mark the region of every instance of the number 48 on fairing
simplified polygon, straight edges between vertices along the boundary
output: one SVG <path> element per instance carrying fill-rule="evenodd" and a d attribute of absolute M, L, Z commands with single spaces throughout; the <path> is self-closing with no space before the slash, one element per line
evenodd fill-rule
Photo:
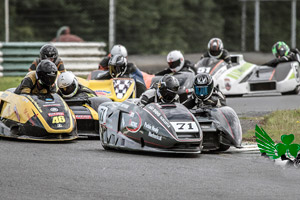
<path fill-rule="evenodd" d="M 171 122 L 172 125 L 176 132 L 197 132 L 199 131 L 198 127 L 195 122 Z"/>
<path fill-rule="evenodd" d="M 61 123 L 65 123 L 65 117 L 63 116 L 54 116 L 52 120 L 52 124 Z"/>

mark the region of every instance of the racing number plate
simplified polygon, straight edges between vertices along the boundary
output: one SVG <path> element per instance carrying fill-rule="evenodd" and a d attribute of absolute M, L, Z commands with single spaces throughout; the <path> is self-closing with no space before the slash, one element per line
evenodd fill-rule
<path fill-rule="evenodd" d="M 197 132 L 199 131 L 198 127 L 195 122 L 171 122 L 172 125 L 176 132 Z"/>

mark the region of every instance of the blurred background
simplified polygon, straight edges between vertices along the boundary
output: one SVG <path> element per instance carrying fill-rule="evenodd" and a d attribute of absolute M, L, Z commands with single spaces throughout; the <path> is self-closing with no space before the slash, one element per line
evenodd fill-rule
<path fill-rule="evenodd" d="M 259 6 L 260 20 L 259 49 L 255 49 L 255 6 L 256 0 L 143 0 L 114 0 L 115 6 L 115 43 L 120 43 L 126 46 L 130 54 L 166 54 L 173 49 L 179 49 L 186 53 L 196 53 L 205 51 L 210 38 L 218 37 L 223 40 L 225 48 L 231 51 L 252 51 L 271 52 L 271 47 L 276 41 L 281 40 L 292 46 L 291 41 L 292 27 L 291 23 L 292 5 L 293 0 L 259 0 Z M 69 26 L 72 34 L 77 35 L 86 41 L 104 42 L 108 44 L 109 40 L 109 6 L 110 0 L 53 0 L 49 1 L 41 0 L 1 0 L 0 7 L 0 41 L 5 41 L 5 1 L 9 2 L 9 42 L 24 41 L 50 41 L 55 37 L 60 27 Z M 297 19 L 296 28 L 296 37 L 300 29 L 300 23 Z M 300 42 L 300 37 L 297 37 L 294 46 Z M 299 2 L 296 6 L 296 10 L 300 9 Z M 299 19 L 299 11 L 295 18 Z"/>
<path fill-rule="evenodd" d="M 28 68 L 34 59 L 39 56 L 39 50 L 42 45 L 48 42 L 58 41 L 66 31 L 66 27 L 69 27 L 68 32 L 78 39 L 80 45 L 55 44 L 68 70 L 74 71 L 78 75 L 86 76 L 90 71 L 97 69 L 99 61 L 107 54 L 113 44 L 122 44 L 127 48 L 130 62 L 135 62 L 140 69 L 149 73 L 153 73 L 163 68 L 167 67 L 166 56 L 171 50 L 177 49 L 182 51 L 185 57 L 193 63 L 197 62 L 202 54 L 207 50 L 207 43 L 213 37 L 218 37 L 223 40 L 224 46 L 231 54 L 242 53 L 246 61 L 257 64 L 262 64 L 273 58 L 271 51 L 272 45 L 278 41 L 283 41 L 293 48 L 300 44 L 300 37 L 298 37 L 300 29 L 299 17 L 300 3 L 296 0 L 146 0 L 142 1 L 138 0 L 53 0 L 49 1 L 41 0 L 0 0 L 0 76 L 23 76 L 28 72 Z"/>

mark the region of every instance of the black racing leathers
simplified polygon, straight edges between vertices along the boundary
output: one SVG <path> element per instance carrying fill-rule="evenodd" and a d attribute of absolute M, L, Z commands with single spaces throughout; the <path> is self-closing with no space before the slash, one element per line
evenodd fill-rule
<path fill-rule="evenodd" d="M 36 95 L 40 94 L 55 93 L 55 87 L 45 87 L 38 83 L 38 81 L 36 77 L 36 71 L 30 71 L 32 72 L 28 72 L 24 78 L 19 86 L 15 89 L 14 93 L 19 94 L 36 94 Z"/>
<path fill-rule="evenodd" d="M 153 88 L 152 88 L 148 90 L 143 93 L 140 98 L 139 103 L 140 106 L 144 106 L 150 103 L 158 103 L 163 102 L 163 100 L 161 96 L 161 95 L 158 94 L 157 89 Z M 170 103 L 177 102 L 179 103 L 179 95 L 176 95 L 176 96 L 173 101 L 173 102 Z"/>
<path fill-rule="evenodd" d="M 57 67 L 57 70 L 60 72 L 64 72 L 65 70 L 64 64 L 60 57 L 58 57 L 54 63 Z M 37 69 L 36 68 L 41 61 L 41 60 L 42 59 L 38 58 L 34 60 L 31 65 L 29 69 L 29 71 L 33 71 Z"/>
<path fill-rule="evenodd" d="M 192 65 L 190 61 L 187 60 L 186 59 L 182 68 L 179 72 L 183 71 L 188 72 L 192 72 L 196 73 L 196 70 L 193 65 Z M 155 76 L 163 76 L 163 75 L 172 73 L 171 69 L 169 68 L 167 68 L 155 74 Z"/>
<path fill-rule="evenodd" d="M 202 104 L 208 106 L 217 107 L 226 106 L 226 99 L 222 92 L 220 91 L 216 88 L 214 88 L 214 90 L 212 94 L 209 99 L 203 101 L 197 98 L 194 94 L 185 101 L 182 104 L 188 108 L 189 109 L 193 109 L 194 107 L 198 107 Z"/>
<path fill-rule="evenodd" d="M 283 56 L 279 58 L 275 58 L 272 60 L 263 64 L 263 65 L 272 66 L 270 67 L 275 67 L 280 63 L 294 61 L 300 62 L 300 56 L 299 58 L 300 54 L 300 53 L 298 49 L 296 47 L 295 49 L 291 49 L 287 56 Z"/>
<path fill-rule="evenodd" d="M 223 49 L 222 54 L 216 59 L 221 59 L 225 61 L 226 63 L 230 65 L 232 64 L 231 57 L 228 51 L 229 50 Z M 201 58 L 206 57 L 211 57 L 207 51 L 206 54 L 205 52 Z"/>

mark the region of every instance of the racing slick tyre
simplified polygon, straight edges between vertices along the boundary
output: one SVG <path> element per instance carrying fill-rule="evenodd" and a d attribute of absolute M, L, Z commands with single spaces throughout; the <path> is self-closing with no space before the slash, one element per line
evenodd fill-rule
<path fill-rule="evenodd" d="M 231 147 L 229 145 L 221 144 L 220 145 L 220 146 L 218 150 L 219 151 L 225 151 L 229 149 Z"/>
<path fill-rule="evenodd" d="M 295 86 L 297 87 L 293 90 L 288 92 L 284 92 L 280 94 L 284 95 L 289 95 L 298 94 L 300 90 L 300 86 Z"/>

